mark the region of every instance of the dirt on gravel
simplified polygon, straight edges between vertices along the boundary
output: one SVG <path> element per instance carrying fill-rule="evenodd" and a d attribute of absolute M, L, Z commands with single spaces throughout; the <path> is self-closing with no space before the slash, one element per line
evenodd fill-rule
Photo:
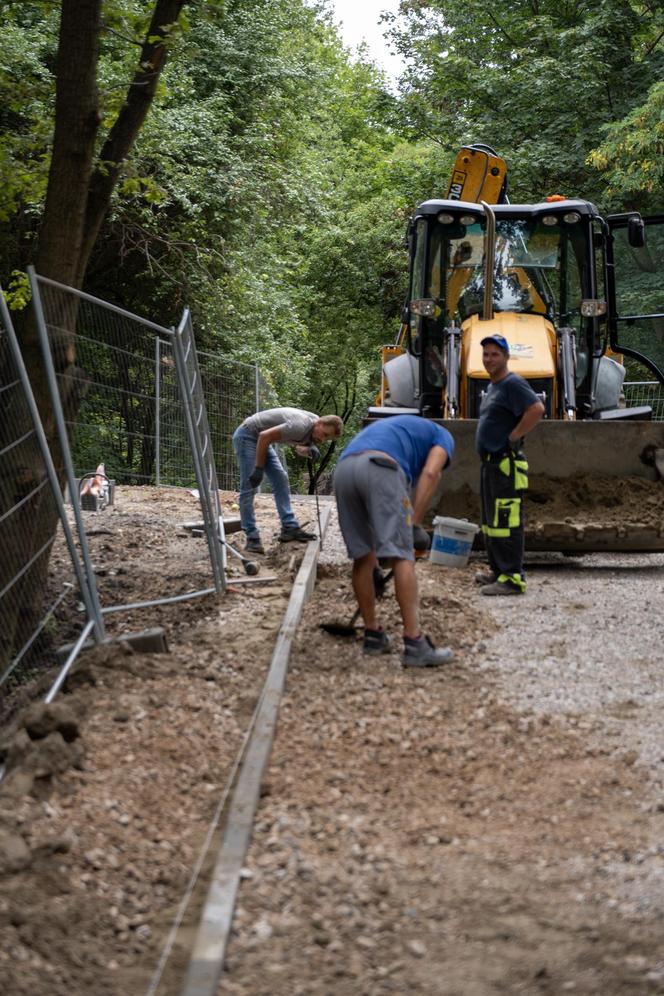
<path fill-rule="evenodd" d="M 567 626 L 575 626 L 578 653 L 590 661 L 583 688 L 592 686 L 596 630 L 603 616 L 578 565 L 559 564 L 523 597 L 498 605 L 477 595 L 473 563 L 456 570 L 418 563 L 424 625 L 434 640 L 455 649 L 455 663 L 437 671 L 403 671 L 397 654 L 364 659 L 358 639 L 333 638 L 319 629 L 321 620 L 350 620 L 355 606 L 337 528 L 332 520 L 322 554 L 317 587 L 298 630 L 272 756 L 245 870 L 220 992 L 246 996 L 337 996 L 391 993 L 454 996 L 581 993 L 601 996 L 664 993 L 664 872 L 662 751 L 651 750 L 645 766 L 627 728 L 609 740 L 601 703 L 571 698 L 575 652 L 565 644 Z M 144 656 L 113 645 L 85 653 L 53 708 L 32 707 L 17 714 L 6 754 L 7 775 L 0 785 L 0 987 L 13 996 L 178 996 L 204 889 L 196 890 L 165 967 L 158 966 L 224 792 L 258 697 L 303 548 L 277 544 L 272 500 L 262 496 L 258 513 L 269 548 L 260 572 L 277 580 L 260 586 L 230 585 L 228 594 L 112 618 L 117 630 L 164 625 L 170 653 Z M 192 495 L 156 489 L 119 489 L 116 511 L 95 516 L 101 582 L 123 586 L 101 594 L 128 601 L 177 592 L 206 581 L 201 540 L 191 539 L 179 525 L 197 514 Z M 650 702 L 652 729 L 661 728 L 663 665 L 656 638 L 644 630 L 640 684 L 630 685 L 630 717 Z M 399 643 L 396 601 L 390 586 L 381 607 L 383 619 Z M 631 606 L 613 573 L 607 586 L 627 621 Z M 662 565 L 643 572 L 642 584 L 662 595 Z M 302 498 L 299 518 L 315 523 L 315 506 Z M 638 619 L 627 632 L 634 657 L 639 655 Z M 612 681 L 608 648 L 602 688 Z M 556 698 L 556 666 L 567 697 Z M 233 515 L 233 495 L 224 495 L 225 509 Z M 538 698 L 538 672 L 547 690 Z M 619 647 L 620 626 L 609 637 Z"/>

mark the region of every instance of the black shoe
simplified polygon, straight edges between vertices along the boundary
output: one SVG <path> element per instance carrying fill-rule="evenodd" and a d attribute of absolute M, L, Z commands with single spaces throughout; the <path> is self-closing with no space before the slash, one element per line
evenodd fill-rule
<path fill-rule="evenodd" d="M 388 634 L 381 630 L 375 630 L 365 629 L 363 647 L 363 653 L 366 655 L 378 655 L 391 653 L 392 649 L 392 642 Z"/>
<path fill-rule="evenodd" d="M 265 550 L 259 536 L 254 538 L 247 538 L 245 544 L 245 551 L 249 553 L 265 554 Z"/>
<path fill-rule="evenodd" d="M 486 596 L 508 596 L 523 595 L 525 592 L 525 586 L 521 588 L 515 584 L 507 580 L 503 581 L 496 580 L 495 582 L 484 586 L 480 588 L 480 594 Z"/>
<path fill-rule="evenodd" d="M 298 526 L 293 528 L 286 529 L 282 529 L 279 539 L 280 542 L 290 542 L 294 541 L 299 542 L 308 542 L 316 539 L 317 538 L 316 534 L 307 531 Z"/>

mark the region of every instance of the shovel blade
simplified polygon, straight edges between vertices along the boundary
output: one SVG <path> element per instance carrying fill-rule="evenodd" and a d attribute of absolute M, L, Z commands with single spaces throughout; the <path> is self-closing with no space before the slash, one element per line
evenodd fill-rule
<path fill-rule="evenodd" d="M 354 626 L 346 624 L 333 622 L 319 624 L 319 628 L 330 635 L 342 637 L 355 637 L 358 632 L 358 628 Z"/>

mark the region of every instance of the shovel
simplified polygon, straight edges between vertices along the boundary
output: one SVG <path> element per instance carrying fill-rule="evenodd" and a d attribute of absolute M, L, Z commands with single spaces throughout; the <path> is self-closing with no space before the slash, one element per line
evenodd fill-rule
<path fill-rule="evenodd" d="M 319 628 L 331 635 L 342 637 L 354 637 L 357 632 L 356 623 L 360 615 L 360 610 L 358 606 L 348 624 L 346 624 L 336 621 L 319 624 Z M 373 574 L 374 591 L 378 599 L 382 598 L 386 587 L 393 574 L 391 569 L 386 575 L 381 571 L 380 567 L 375 567 Z"/>

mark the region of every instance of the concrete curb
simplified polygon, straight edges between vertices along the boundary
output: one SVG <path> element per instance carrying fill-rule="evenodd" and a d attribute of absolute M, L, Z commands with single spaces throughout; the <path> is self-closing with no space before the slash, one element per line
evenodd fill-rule
<path fill-rule="evenodd" d="M 255 725 L 246 749 L 230 805 L 224 835 L 201 918 L 181 996 L 216 996 L 232 924 L 235 901 L 245 857 L 249 846 L 254 818 L 259 801 L 261 781 L 269 758 L 276 729 L 279 707 L 288 666 L 292 642 L 304 608 L 314 589 L 321 541 L 317 540 L 309 543 L 293 587 L 287 609 L 278 636 L 257 713 Z M 329 508 L 321 511 L 321 534 L 325 533 L 330 513 Z"/>

